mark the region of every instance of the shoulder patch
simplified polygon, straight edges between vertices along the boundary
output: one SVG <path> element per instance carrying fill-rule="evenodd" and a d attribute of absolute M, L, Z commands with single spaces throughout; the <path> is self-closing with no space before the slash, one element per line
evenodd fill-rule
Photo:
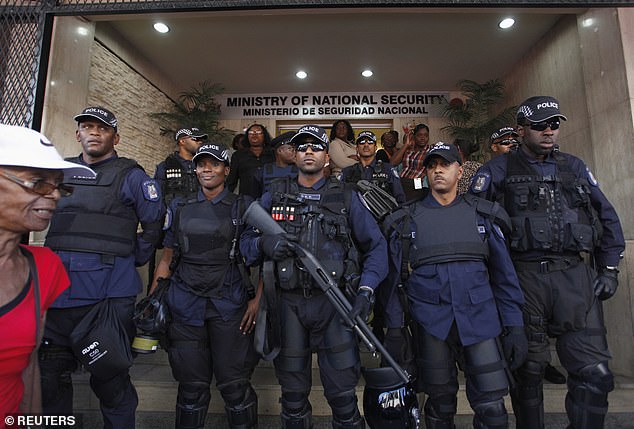
<path fill-rule="evenodd" d="M 399 179 L 400 181 L 400 176 L 396 169 L 394 167 L 390 167 L 391 172 L 395 178 Z"/>
<path fill-rule="evenodd" d="M 587 179 L 590 185 L 595 186 L 593 187 L 598 187 L 599 185 L 598 181 L 596 179 L 588 167 L 586 166 Z"/>
<path fill-rule="evenodd" d="M 480 172 L 472 179 L 471 186 L 471 191 L 475 193 L 480 193 L 485 191 L 488 187 L 491 181 L 490 173 L 486 172 Z"/>
<path fill-rule="evenodd" d="M 158 190 L 157 183 L 153 180 L 148 180 L 143 182 L 142 187 L 144 196 L 146 200 L 151 201 L 158 201 L 160 197 Z"/>
<path fill-rule="evenodd" d="M 171 227 L 173 216 L 172 208 L 168 207 L 166 212 L 163 226 L 163 230 L 167 230 Z"/>
<path fill-rule="evenodd" d="M 504 235 L 501 229 L 497 224 L 493 224 L 493 230 L 498 237 L 503 240 L 504 240 Z"/>

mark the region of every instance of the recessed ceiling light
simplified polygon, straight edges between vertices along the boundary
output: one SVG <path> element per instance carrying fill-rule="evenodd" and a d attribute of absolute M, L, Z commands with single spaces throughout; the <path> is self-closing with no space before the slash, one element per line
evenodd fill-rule
<path fill-rule="evenodd" d="M 169 27 L 165 24 L 160 22 L 156 23 L 153 26 L 156 31 L 160 33 L 166 33 L 170 31 Z"/>
<path fill-rule="evenodd" d="M 305 79 L 307 77 L 307 73 L 304 71 L 299 71 L 296 73 L 296 77 L 300 79 Z"/>
<path fill-rule="evenodd" d="M 592 18 L 587 18 L 582 21 L 582 25 L 585 27 L 589 27 L 593 25 L 594 23 L 594 19 Z"/>
<path fill-rule="evenodd" d="M 361 76 L 367 77 L 371 77 L 373 74 L 372 70 L 367 69 L 365 70 L 361 73 L 363 75 Z"/>
<path fill-rule="evenodd" d="M 504 18 L 498 25 L 499 27 L 503 29 L 507 29 L 513 26 L 515 22 L 516 21 L 512 18 Z"/>
<path fill-rule="evenodd" d="M 77 33 L 80 35 L 84 36 L 88 35 L 88 28 L 87 30 L 86 28 L 81 26 L 77 28 Z"/>

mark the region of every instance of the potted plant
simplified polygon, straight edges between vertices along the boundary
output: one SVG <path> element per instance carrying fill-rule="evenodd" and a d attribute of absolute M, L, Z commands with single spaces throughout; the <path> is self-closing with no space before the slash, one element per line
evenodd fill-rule
<path fill-rule="evenodd" d="M 500 102 L 504 97 L 504 86 L 497 78 L 481 84 L 474 81 L 465 79 L 460 80 L 457 84 L 465 101 L 456 98 L 447 104 L 442 115 L 447 119 L 448 125 L 441 128 L 454 138 L 465 139 L 472 142 L 477 149 L 470 157 L 474 160 L 483 163 L 490 159 L 490 147 L 489 142 L 491 134 L 499 128 L 514 124 L 516 106 L 500 107 Z"/>
<path fill-rule="evenodd" d="M 180 93 L 178 99 L 174 104 L 174 110 L 170 112 L 162 112 L 152 113 L 151 117 L 158 121 L 160 124 L 161 135 L 174 134 L 179 127 L 184 126 L 194 126 L 199 128 L 209 135 L 209 140 L 215 143 L 221 143 L 228 147 L 235 132 L 232 130 L 223 128 L 219 125 L 220 109 L 220 105 L 215 101 L 215 97 L 224 91 L 224 87 L 220 84 L 205 81 L 196 85 L 189 90 Z"/>

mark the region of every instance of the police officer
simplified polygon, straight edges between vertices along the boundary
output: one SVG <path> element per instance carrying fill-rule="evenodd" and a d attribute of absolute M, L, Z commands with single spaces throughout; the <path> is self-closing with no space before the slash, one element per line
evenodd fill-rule
<path fill-rule="evenodd" d="M 374 133 L 370 131 L 361 131 L 356 140 L 356 145 L 359 162 L 342 170 L 342 174 L 341 181 L 348 183 L 356 183 L 360 180 L 367 180 L 389 193 L 400 203 L 405 202 L 405 195 L 400 180 L 400 176 L 390 164 L 376 159 L 376 137 Z"/>
<path fill-rule="evenodd" d="M 560 121 L 567 118 L 560 113 L 559 102 L 551 96 L 535 96 L 523 101 L 517 112 L 518 133 L 522 141 L 519 150 L 500 156 L 485 164 L 472 183 L 471 193 L 502 203 L 511 217 L 514 229 L 508 238 L 512 256 L 526 300 L 524 315 L 529 343 L 529 353 L 526 363 L 517 372 L 517 387 L 511 394 L 519 428 L 540 428 L 544 427 L 543 406 L 543 386 L 544 368 L 550 360 L 548 337 L 556 337 L 556 347 L 560 362 L 568 372 L 568 392 L 565 403 L 571 429 L 602 428 L 607 410 L 607 395 L 613 388 L 613 376 L 608 367 L 610 356 L 606 341 L 601 302 L 615 294 L 618 283 L 618 264 L 624 249 L 624 238 L 617 214 L 600 189 L 598 183 L 582 160 L 572 155 L 560 152 L 556 144 L 560 129 Z M 583 263 L 580 253 L 592 253 L 595 267 Z"/>
<path fill-rule="evenodd" d="M 463 172 L 460 153 L 455 145 L 438 142 L 430 149 L 423 162 L 431 192 L 423 199 L 414 202 L 392 216 L 409 223 L 409 239 L 395 241 L 397 251 L 408 260 L 411 267 L 407 288 L 412 316 L 416 324 L 415 335 L 419 385 L 428 396 L 424 408 L 425 421 L 427 429 L 452 428 L 457 405 L 457 363 L 465 372 L 467 397 L 474 411 L 473 428 L 508 428 L 508 418 L 503 399 L 508 392 L 505 357 L 512 369 L 519 366 L 526 356 L 527 343 L 523 328 L 522 313 L 523 296 L 499 225 L 508 224 L 508 217 L 498 204 L 469 196 L 457 196 L 457 183 Z M 498 348 L 497 337 L 501 334 L 503 349 Z"/>
<path fill-rule="evenodd" d="M 490 138 L 491 144 L 490 144 L 492 155 L 498 156 L 518 148 L 519 142 L 518 138 L 520 136 L 514 127 L 503 127 L 492 133 Z"/>
<path fill-rule="evenodd" d="M 276 261 L 277 285 L 280 294 L 278 311 L 281 325 L 281 349 L 274 361 L 277 376 L 282 389 L 281 416 L 283 428 L 312 428 L 312 412 L 308 398 L 311 387 L 311 352 L 316 351 L 325 396 L 332 410 L 333 428 L 364 428 L 365 423 L 359 412 L 355 388 L 360 377 L 360 365 L 357 341 L 352 330 L 345 326 L 327 296 L 295 262 L 290 251 L 289 239 L 293 239 L 315 255 L 336 281 L 343 285 L 345 278 L 360 274 L 358 290 L 350 316 L 367 317 L 373 292 L 387 272 L 386 259 L 386 243 L 376 223 L 355 192 L 334 178 L 325 178 L 323 168 L 328 159 L 328 136 L 320 126 L 307 125 L 300 128 L 291 141 L 296 149 L 297 180 L 287 184 L 282 181 L 261 197 L 261 204 L 288 234 L 272 235 L 259 235 L 255 230 L 247 230 L 242 239 L 241 246 L 249 264 L 257 263 L 263 253 L 266 258 Z M 355 251 L 362 254 L 361 260 L 350 260 Z"/>
<path fill-rule="evenodd" d="M 224 401 L 230 427 L 245 429 L 257 427 L 257 396 L 249 381 L 257 360 L 253 345 L 252 332 L 258 307 L 259 296 L 249 301 L 247 280 L 238 247 L 238 239 L 244 228 L 241 222 L 242 213 L 251 200 L 247 197 L 234 195 L 225 188 L 225 179 L 229 172 L 228 151 L 215 144 L 203 144 L 193 159 L 200 187 L 196 197 L 191 199 L 175 198 L 168 210 L 167 222 L 169 226 L 164 241 L 164 252 L 157 267 L 155 283 L 159 277 L 167 278 L 172 274 L 166 302 L 173 318 L 168 328 L 168 354 L 174 377 L 179 383 L 176 410 L 176 427 L 184 429 L 203 428 L 210 399 L 210 386 L 213 376 Z"/>
<path fill-rule="evenodd" d="M 398 204 L 406 202 L 399 175 L 389 162 L 384 162 L 376 159 L 376 135 L 370 131 L 361 131 L 355 141 L 359 162 L 342 170 L 341 180 L 345 183 L 351 183 L 356 184 L 363 179 L 377 186 L 391 196 Z M 403 304 L 400 299 L 397 288 L 392 287 L 395 283 L 387 278 L 377 290 L 376 303 L 374 310 L 373 329 L 379 339 L 381 339 L 392 356 L 401 364 L 406 364 L 408 349 L 407 345 L 408 337 L 405 327 Z M 366 201 L 367 204 L 372 204 L 372 200 Z M 383 328 L 388 329 L 384 335 Z M 381 199 L 380 195 L 375 197 Z"/>
<path fill-rule="evenodd" d="M 134 160 L 118 156 L 115 149 L 120 139 L 117 128 L 117 120 L 112 112 L 102 107 L 87 107 L 74 118 L 79 125 L 75 135 L 82 148 L 82 153 L 69 161 L 88 166 L 98 173 L 96 179 L 75 177 L 70 181 L 75 188 L 73 195 L 60 201 L 52 219 L 45 244 L 59 255 L 70 277 L 71 286 L 58 297 L 48 312 L 43 344 L 40 350 L 44 413 L 50 415 L 72 415 L 72 389 L 71 372 L 76 369 L 76 360 L 70 347 L 69 334 L 96 303 L 108 298 L 114 306 L 129 339 L 134 338 L 135 328 L 132 319 L 136 295 L 141 291 L 141 280 L 135 268 L 146 263 L 159 239 L 163 212 L 159 187 Z M 90 381 L 91 388 L 99 399 L 105 428 L 134 428 L 138 398 L 127 369 L 105 379 L 92 375 Z M 137 227 L 140 222 L 143 231 L 137 235 Z"/>
<path fill-rule="evenodd" d="M 171 200 L 178 196 L 188 197 L 196 195 L 199 187 L 198 180 L 194 171 L 192 159 L 201 143 L 207 140 L 208 134 L 203 133 L 199 128 L 192 127 L 190 128 L 181 128 L 175 132 L 175 138 L 178 150 L 171 154 L 163 161 L 157 165 L 154 178 L 160 185 L 166 206 L 170 204 Z"/>
<path fill-rule="evenodd" d="M 289 131 L 278 136 L 271 141 L 271 145 L 275 157 L 275 161 L 264 164 L 262 167 L 258 168 L 254 175 L 255 182 L 254 187 L 255 192 L 259 198 L 263 192 L 267 191 L 272 181 L 279 178 L 289 177 L 291 179 L 297 178 L 297 167 L 295 164 L 295 147 L 290 142 L 291 138 L 295 135 L 295 132 Z"/>

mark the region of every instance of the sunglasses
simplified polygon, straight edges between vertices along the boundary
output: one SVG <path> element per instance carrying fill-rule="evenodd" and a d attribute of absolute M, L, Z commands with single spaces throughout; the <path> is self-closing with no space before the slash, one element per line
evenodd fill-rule
<path fill-rule="evenodd" d="M 325 150 L 326 149 L 325 145 L 324 145 L 320 143 L 303 143 L 305 144 L 300 144 L 296 146 L 296 151 L 299 152 L 306 152 L 308 148 L 310 148 L 312 152 L 320 152 Z"/>
<path fill-rule="evenodd" d="M 507 146 L 510 145 L 515 145 L 519 144 L 518 140 L 514 139 L 506 139 L 496 143 L 499 145 Z"/>
<path fill-rule="evenodd" d="M 375 142 L 371 140 L 369 140 L 365 139 L 367 140 L 362 140 L 357 142 L 356 144 L 359 145 L 371 145 L 375 144 Z"/>
<path fill-rule="evenodd" d="M 45 196 L 52 194 L 57 188 L 63 198 L 69 196 L 73 193 L 74 189 L 71 185 L 59 184 L 55 185 L 40 179 L 33 181 L 28 181 L 20 178 L 5 171 L 2 172 L 2 176 L 9 180 L 38 195 Z"/>
<path fill-rule="evenodd" d="M 544 121 L 536 123 L 527 124 L 524 126 L 529 126 L 532 130 L 537 131 L 544 131 L 548 128 L 549 128 L 554 131 L 558 129 L 560 125 L 560 121 L 559 120 L 556 120 L 552 121 Z"/>

